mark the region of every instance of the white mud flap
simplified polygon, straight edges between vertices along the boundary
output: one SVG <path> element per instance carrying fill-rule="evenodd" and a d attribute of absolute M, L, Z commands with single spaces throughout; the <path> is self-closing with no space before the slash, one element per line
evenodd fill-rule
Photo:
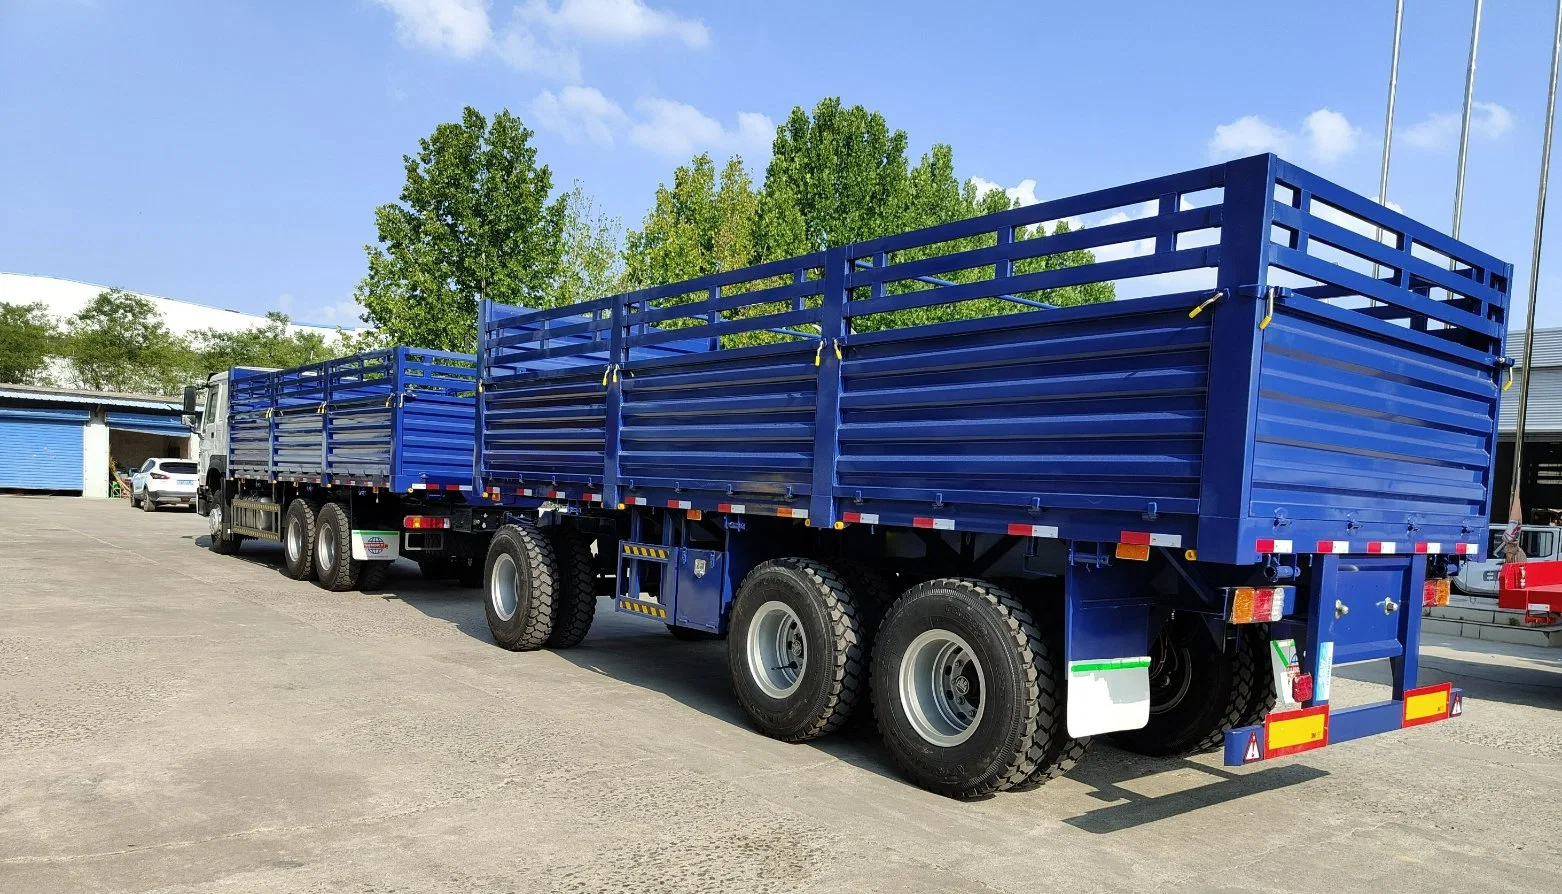
<path fill-rule="evenodd" d="M 401 533 L 397 531 L 384 531 L 352 530 L 351 535 L 351 543 L 352 558 L 361 561 L 380 561 L 393 560 L 400 557 L 400 541 Z"/>
<path fill-rule="evenodd" d="M 1149 670 L 1150 658 L 1146 656 L 1112 659 L 1090 659 L 1071 662 L 1068 669 L 1067 722 L 1070 737 L 1079 738 L 1111 732 L 1144 728 L 1148 721 L 1150 706 Z"/>

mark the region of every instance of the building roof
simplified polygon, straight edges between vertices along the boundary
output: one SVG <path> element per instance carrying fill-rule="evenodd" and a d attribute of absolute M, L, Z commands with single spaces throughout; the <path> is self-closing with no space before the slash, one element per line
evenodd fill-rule
<path fill-rule="evenodd" d="M 157 410 L 179 413 L 183 408 L 182 400 L 163 396 L 91 391 L 40 386 L 5 384 L 0 386 L 0 400 L 14 400 L 41 403 L 58 403 Z"/>

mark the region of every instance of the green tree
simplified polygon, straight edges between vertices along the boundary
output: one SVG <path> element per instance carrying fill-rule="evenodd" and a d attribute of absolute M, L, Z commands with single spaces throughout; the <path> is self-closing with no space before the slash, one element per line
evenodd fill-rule
<path fill-rule="evenodd" d="M 66 353 L 73 375 L 82 386 L 92 390 L 173 394 L 194 376 L 194 356 L 189 344 L 167 329 L 161 314 L 151 300 L 115 288 L 102 292 L 69 320 L 66 333 Z"/>
<path fill-rule="evenodd" d="M 204 374 L 241 366 L 283 369 L 324 360 L 338 355 L 320 332 L 306 331 L 289 332 L 289 319 L 285 314 L 273 311 L 267 314 L 265 325 L 230 331 L 211 329 L 202 330 L 193 334 L 198 371 Z"/>
<path fill-rule="evenodd" d="M 369 268 L 356 293 L 370 323 L 390 342 L 447 350 L 472 350 L 475 344 L 476 307 L 479 297 L 533 307 L 550 305 L 550 289 L 558 283 L 568 201 L 564 195 L 550 200 L 552 173 L 546 165 L 538 165 L 531 131 L 506 109 L 489 121 L 474 108 L 466 107 L 460 122 L 440 124 L 430 136 L 421 140 L 418 155 L 404 157 L 406 179 L 398 203 L 383 205 L 375 213 L 379 246 L 366 246 Z"/>
<path fill-rule="evenodd" d="M 659 185 L 653 207 L 644 220 L 640 230 L 627 233 L 625 249 L 625 282 L 631 289 L 686 280 L 726 270 L 738 269 L 754 262 L 758 196 L 741 158 L 735 156 L 726 163 L 718 179 L 711 156 L 702 154 L 675 170 L 671 187 Z"/>
<path fill-rule="evenodd" d="M 59 330 L 57 324 L 47 313 L 47 306 L 42 303 L 14 304 L 0 302 L 0 382 L 16 384 L 49 384 L 48 368 L 49 360 L 59 349 Z"/>
<path fill-rule="evenodd" d="M 607 296 L 620 289 L 624 278 L 624 257 L 621 250 L 622 226 L 619 220 L 597 212 L 593 201 L 578 182 L 574 188 L 563 196 L 565 207 L 561 257 L 555 282 L 543 298 L 543 303 L 549 307 L 563 306 Z"/>

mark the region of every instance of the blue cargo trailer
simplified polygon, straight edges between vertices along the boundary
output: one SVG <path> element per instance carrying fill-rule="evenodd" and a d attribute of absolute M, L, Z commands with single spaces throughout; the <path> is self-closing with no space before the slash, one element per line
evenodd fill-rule
<path fill-rule="evenodd" d="M 1510 288 L 1510 265 L 1282 160 L 1264 155 L 557 309 L 481 306 L 477 478 L 485 497 L 526 514 L 496 534 L 486 559 L 485 606 L 495 640 L 513 650 L 572 645 L 585 636 L 599 590 L 611 592 L 615 610 L 663 622 L 679 635 L 724 635 L 737 699 L 760 731 L 787 740 L 811 740 L 871 707 L 890 752 L 919 785 L 958 797 L 1037 785 L 1068 770 L 1094 735 L 1148 755 L 1224 748 L 1228 764 L 1259 761 L 1460 714 L 1459 689 L 1417 686 L 1421 605 L 1445 597 L 1448 578 L 1485 549 Z M 1393 667 L 1390 699 L 1336 710 L 1329 698 L 1335 666 L 1385 658 Z M 1115 282 L 1118 300 L 1073 306 L 1072 286 Z M 1104 220 L 1069 232 L 1036 226 L 1080 216 Z M 1094 263 L 1064 265 L 1064 252 L 1094 251 Z"/>
<path fill-rule="evenodd" d="M 281 541 L 287 573 L 298 580 L 310 577 L 331 590 L 378 587 L 390 562 L 402 556 L 416 561 L 427 577 L 463 579 L 475 587 L 491 533 L 502 521 L 502 513 L 471 500 L 475 443 L 476 372 L 474 355 L 395 347 L 283 370 L 233 369 L 209 378 L 201 429 L 199 510 L 210 519 L 212 550 L 232 553 L 246 537 Z M 194 389 L 186 394 L 187 412 L 194 411 Z"/>

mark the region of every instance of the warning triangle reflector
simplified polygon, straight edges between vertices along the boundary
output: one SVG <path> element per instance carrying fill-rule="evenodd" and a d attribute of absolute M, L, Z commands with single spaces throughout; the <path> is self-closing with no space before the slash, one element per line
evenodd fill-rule
<path fill-rule="evenodd" d="M 1460 716 L 1462 713 L 1462 693 L 1454 696 L 1450 707 L 1449 716 Z"/>
<path fill-rule="evenodd" d="M 1244 762 L 1259 761 L 1262 757 L 1256 732 L 1250 735 L 1243 758 Z"/>

